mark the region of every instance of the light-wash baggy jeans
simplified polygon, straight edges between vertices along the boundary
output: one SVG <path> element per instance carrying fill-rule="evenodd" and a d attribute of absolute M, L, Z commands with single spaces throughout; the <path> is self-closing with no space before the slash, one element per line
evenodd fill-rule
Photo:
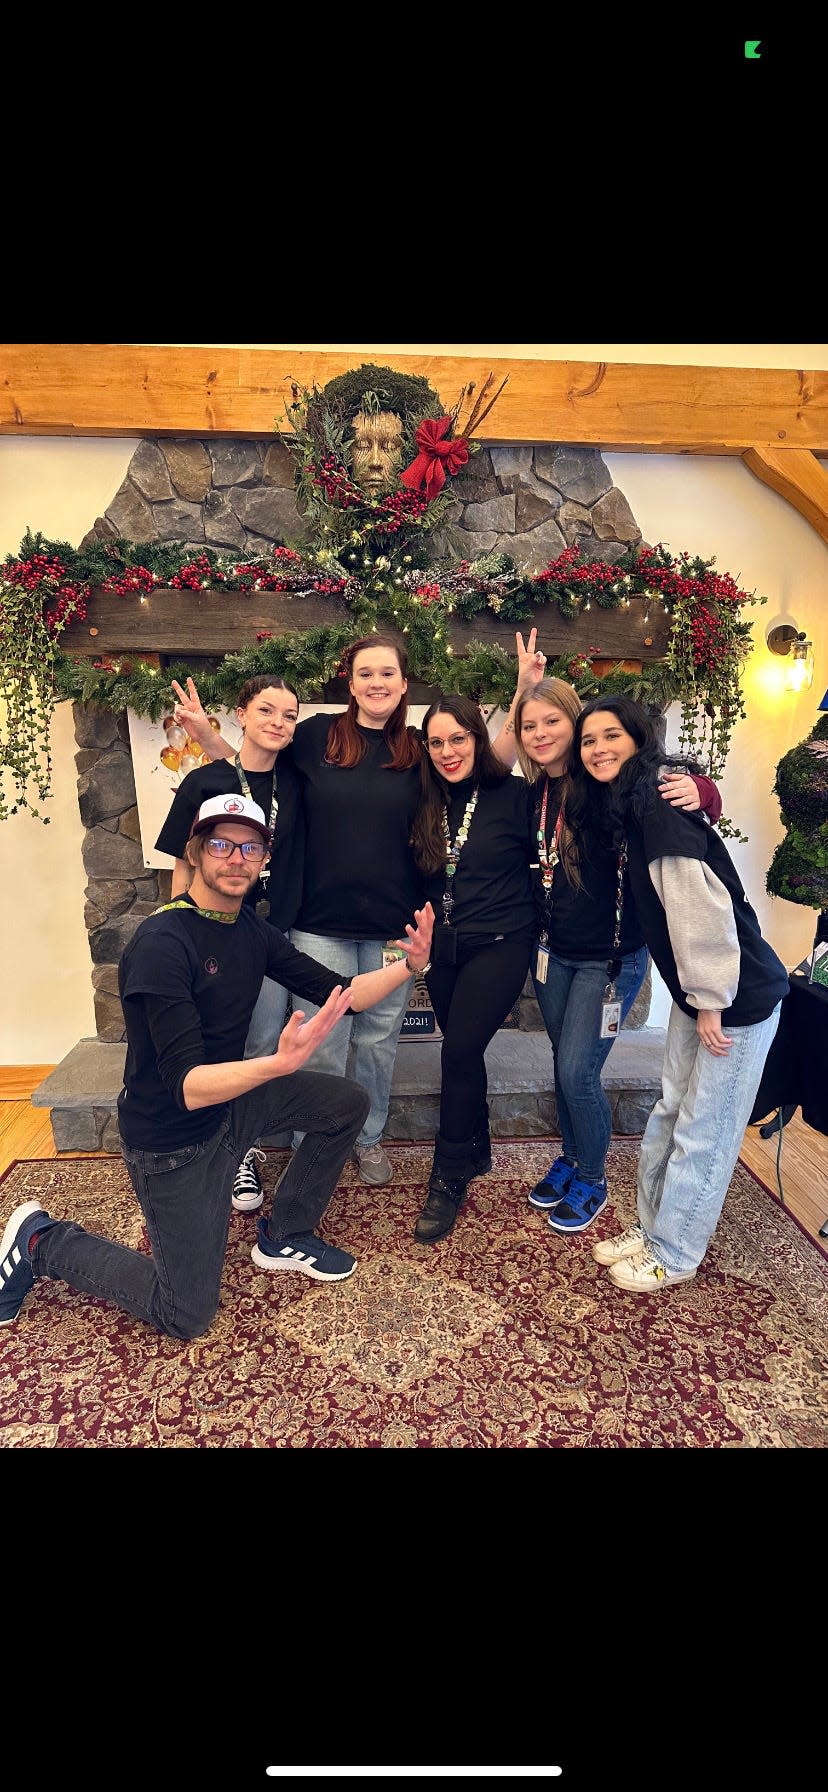
<path fill-rule="evenodd" d="M 276 1051 L 280 1034 L 284 1025 L 289 996 L 288 989 L 273 979 L 265 976 L 251 1016 L 243 1055 L 245 1059 L 268 1055 Z M 292 939 L 290 930 L 284 930 L 286 940 Z"/>
<path fill-rule="evenodd" d="M 216 1314 L 229 1230 L 232 1186 L 239 1160 L 261 1134 L 301 1126 L 305 1129 L 301 1148 L 294 1153 L 275 1189 L 267 1231 L 274 1244 L 286 1236 L 316 1230 L 368 1110 L 366 1092 L 352 1081 L 302 1069 L 237 1097 L 209 1138 L 164 1154 L 122 1144 L 123 1158 L 144 1217 L 153 1256 L 84 1230 L 74 1222 L 58 1220 L 40 1234 L 31 1258 L 35 1279 L 44 1276 L 106 1300 L 173 1337 L 190 1339 L 205 1333 Z"/>
<path fill-rule="evenodd" d="M 374 1145 L 381 1139 L 388 1114 L 395 1059 L 401 1027 L 413 985 L 407 981 L 379 1003 L 354 1015 L 346 1014 L 314 1054 L 314 1066 L 331 1073 L 348 1074 L 365 1089 L 370 1098 L 370 1108 L 358 1144 L 363 1147 Z M 352 976 L 382 969 L 384 942 L 336 939 L 292 929 L 291 938 L 294 947 L 321 962 L 337 976 Z M 294 1003 L 310 1019 L 318 1010 L 313 1004 L 297 997 Z M 295 1134 L 294 1144 L 301 1135 Z"/>
<path fill-rule="evenodd" d="M 701 1264 L 718 1221 L 747 1126 L 765 1062 L 779 1022 L 780 1002 L 766 1020 L 744 1027 L 723 1026 L 724 1035 L 733 1041 L 727 1057 L 714 1056 L 701 1044 L 694 1020 L 673 1002 L 668 1025 L 662 1071 L 662 1096 L 650 1114 L 642 1141 L 637 1174 L 637 1207 L 639 1221 L 657 1259 L 668 1269 L 690 1272 Z"/>

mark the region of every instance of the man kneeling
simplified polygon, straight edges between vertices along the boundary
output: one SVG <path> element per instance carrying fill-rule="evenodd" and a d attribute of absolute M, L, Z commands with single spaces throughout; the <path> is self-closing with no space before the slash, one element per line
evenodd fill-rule
<path fill-rule="evenodd" d="M 44 1276 L 105 1299 L 174 1338 L 189 1339 L 205 1333 L 216 1315 L 229 1228 L 233 1182 L 239 1161 L 260 1137 L 274 1131 L 301 1131 L 305 1136 L 276 1187 L 269 1220 L 260 1219 L 252 1259 L 261 1270 L 296 1270 L 318 1280 L 343 1280 L 357 1267 L 354 1256 L 321 1240 L 316 1231 L 369 1108 L 369 1096 L 354 1080 L 302 1068 L 348 1009 L 368 1009 L 428 963 L 434 915 L 430 905 L 415 911 L 415 926 L 406 925 L 407 939 L 395 942 L 408 954 L 384 969 L 337 981 L 328 969 L 296 949 L 242 899 L 267 862 L 271 837 L 262 809 L 247 798 L 225 793 L 201 804 L 185 851 L 193 873 L 188 892 L 141 922 L 121 957 L 118 979 L 128 1038 L 123 1088 L 118 1101 L 122 1154 L 150 1236 L 151 1257 L 48 1215 L 35 1201 L 21 1204 L 11 1216 L 0 1244 L 0 1324 L 15 1320 L 34 1280 Z M 296 1010 L 282 1031 L 272 1056 L 243 1058 L 250 1017 L 265 975 L 320 1007 L 309 1022 Z"/>

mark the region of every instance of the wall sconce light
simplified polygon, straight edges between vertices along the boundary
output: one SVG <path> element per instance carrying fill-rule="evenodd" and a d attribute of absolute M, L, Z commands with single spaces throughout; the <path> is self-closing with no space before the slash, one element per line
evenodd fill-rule
<path fill-rule="evenodd" d="M 799 631 L 793 626 L 785 624 L 769 629 L 766 636 L 767 645 L 771 652 L 791 657 L 785 675 L 785 689 L 797 693 L 809 688 L 813 682 L 814 671 L 813 646 L 804 631 Z"/>

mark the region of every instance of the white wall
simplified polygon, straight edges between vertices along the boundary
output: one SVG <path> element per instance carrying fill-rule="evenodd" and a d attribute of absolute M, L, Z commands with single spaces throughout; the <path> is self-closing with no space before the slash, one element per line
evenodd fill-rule
<path fill-rule="evenodd" d="M 803 518 L 734 459 L 614 454 L 605 458 L 615 483 L 626 496 L 646 539 L 715 559 L 746 588 L 768 596 L 767 605 L 752 612 L 757 649 L 746 670 L 747 721 L 738 725 L 722 787 L 725 807 L 750 838 L 748 846 L 731 845 L 732 854 L 767 936 L 789 967 L 800 961 L 812 943 L 814 911 L 764 895 L 764 880 L 775 845 L 784 836 L 777 801 L 771 794 L 778 759 L 813 728 L 828 680 L 828 549 Z M 0 824 L 0 933 L 5 945 L 3 1002 L 0 1006 L 0 1064 L 58 1063 L 81 1037 L 95 1036 L 89 949 L 83 918 L 85 877 L 81 853 L 83 834 L 77 803 L 71 704 L 60 704 L 53 722 L 54 788 L 48 828 L 24 812 Z M 110 440 L 0 437 L 0 558 L 17 551 L 27 526 L 76 546 L 114 497 L 137 444 L 136 439 Z M 368 345 L 349 345 L 360 358 L 416 352 L 490 356 L 828 369 L 828 344 L 621 345 Z M 784 662 L 766 652 L 765 628 L 783 618 L 807 629 L 814 643 L 816 670 L 813 690 L 798 697 L 779 692 Z M 657 982 L 650 1022 L 662 1025 L 668 1008 Z"/>

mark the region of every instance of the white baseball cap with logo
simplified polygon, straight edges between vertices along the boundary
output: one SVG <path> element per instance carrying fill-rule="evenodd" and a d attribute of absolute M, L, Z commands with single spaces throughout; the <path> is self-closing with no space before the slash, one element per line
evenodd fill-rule
<path fill-rule="evenodd" d="M 269 845 L 271 836 L 264 813 L 260 806 L 240 793 L 230 793 L 209 798 L 201 805 L 191 828 L 190 837 L 213 829 L 221 823 L 230 821 L 241 822 L 256 830 Z"/>

